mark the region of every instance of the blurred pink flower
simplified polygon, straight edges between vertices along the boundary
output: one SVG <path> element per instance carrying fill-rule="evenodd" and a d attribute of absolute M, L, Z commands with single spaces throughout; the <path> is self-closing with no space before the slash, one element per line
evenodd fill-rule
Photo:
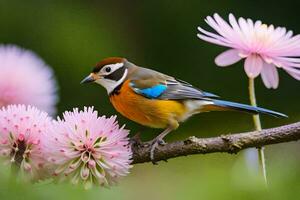
<path fill-rule="evenodd" d="M 52 70 L 33 52 L 25 50 L 13 45 L 0 45 L 0 107 L 12 104 L 19 104 L 32 105 L 51 114 L 55 114 L 55 106 L 57 99 L 56 91 L 57 89 Z"/>
<path fill-rule="evenodd" d="M 20 167 L 20 172 L 24 175 L 32 179 L 34 178 L 41 177 L 39 170 L 43 169 L 43 167 L 46 161 L 41 153 L 41 141 L 46 133 L 51 121 L 47 114 L 47 113 L 42 112 L 35 108 L 30 106 L 20 105 L 11 105 L 0 109 L 0 155 L 8 164 L 12 164 L 16 166 Z"/>
<path fill-rule="evenodd" d="M 278 73 L 276 67 L 284 70 L 297 80 L 300 80 L 300 35 L 293 36 L 293 31 L 288 31 L 283 27 L 274 28 L 273 24 L 268 26 L 259 21 L 254 22 L 250 19 L 239 18 L 237 21 L 233 14 L 229 14 L 229 24 L 217 14 L 214 14 L 213 17 L 209 16 L 205 20 L 207 24 L 213 28 L 217 33 L 208 32 L 200 27 L 197 28 L 201 33 L 197 34 L 199 38 L 208 42 L 231 48 L 216 57 L 215 62 L 217 65 L 222 67 L 231 65 L 245 58 L 244 69 L 249 78 L 256 78 L 260 73 L 264 83 L 267 88 L 277 88 L 279 83 Z"/>
<path fill-rule="evenodd" d="M 62 179 L 70 179 L 73 184 L 84 183 L 85 187 L 89 189 L 93 184 L 107 186 L 117 182 L 118 179 L 122 176 L 126 176 L 129 172 L 132 154 L 129 144 L 128 131 L 123 128 L 124 127 L 119 128 L 115 117 L 106 118 L 105 116 L 99 117 L 97 116 L 97 112 L 90 108 L 85 107 L 83 111 L 78 111 L 78 109 L 74 109 L 73 112 L 64 112 L 64 120 L 58 119 L 54 124 L 48 136 L 48 138 L 43 145 L 46 149 L 46 156 L 51 164 L 55 166 L 54 175 L 58 176 Z"/>

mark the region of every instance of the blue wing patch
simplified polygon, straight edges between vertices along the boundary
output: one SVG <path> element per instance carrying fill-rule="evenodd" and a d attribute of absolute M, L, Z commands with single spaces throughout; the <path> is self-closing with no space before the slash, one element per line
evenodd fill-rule
<path fill-rule="evenodd" d="M 151 98 L 153 99 L 159 97 L 167 88 L 167 86 L 162 84 L 158 84 L 160 85 L 156 85 L 152 87 L 143 89 L 139 89 L 133 86 L 135 92 L 137 92 L 139 94 L 146 96 L 147 98 Z"/>

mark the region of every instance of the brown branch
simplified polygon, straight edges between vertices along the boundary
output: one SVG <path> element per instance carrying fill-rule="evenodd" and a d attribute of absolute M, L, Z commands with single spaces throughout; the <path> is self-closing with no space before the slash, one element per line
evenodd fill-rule
<path fill-rule="evenodd" d="M 242 150 L 247 148 L 264 146 L 274 144 L 288 142 L 292 141 L 296 141 L 300 139 L 300 122 L 293 124 L 282 126 L 275 128 L 265 129 L 259 132 L 250 132 L 227 135 L 223 135 L 218 137 L 208 138 L 197 138 L 193 136 L 183 141 L 180 141 L 169 143 L 164 146 L 160 146 L 155 152 L 155 161 L 167 160 L 167 159 L 195 154 L 203 154 L 219 152 L 224 152 L 232 154 L 237 153 Z M 133 164 L 139 163 L 150 162 L 149 147 L 141 147 L 137 145 L 133 144 L 132 146 L 133 154 Z"/>

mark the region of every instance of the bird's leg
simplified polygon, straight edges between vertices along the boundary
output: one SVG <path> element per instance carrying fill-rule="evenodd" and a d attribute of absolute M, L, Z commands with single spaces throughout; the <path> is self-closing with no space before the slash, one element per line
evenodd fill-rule
<path fill-rule="evenodd" d="M 152 146 L 153 143 L 157 142 L 159 146 L 160 145 L 163 146 L 167 144 L 163 139 L 158 139 L 157 137 L 149 141 L 143 142 L 140 143 L 140 146 L 143 147 L 147 148 L 148 147 Z"/>
<path fill-rule="evenodd" d="M 157 141 L 159 145 L 163 146 L 167 144 L 163 139 L 161 139 Z"/>
<path fill-rule="evenodd" d="M 170 127 L 169 127 L 166 129 L 161 133 L 153 140 L 150 142 L 152 142 L 150 152 L 150 158 L 153 164 L 157 164 L 154 160 L 154 152 L 158 145 L 161 144 L 159 145 L 163 145 L 166 143 L 163 140 L 164 137 L 174 129 Z"/>

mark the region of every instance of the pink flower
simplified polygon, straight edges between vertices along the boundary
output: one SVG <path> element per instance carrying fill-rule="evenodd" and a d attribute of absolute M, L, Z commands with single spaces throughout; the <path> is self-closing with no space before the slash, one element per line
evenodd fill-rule
<path fill-rule="evenodd" d="M 276 67 L 284 70 L 297 80 L 300 80 L 300 53 L 300 35 L 293 36 L 293 31 L 288 31 L 283 27 L 274 28 L 273 24 L 268 26 L 259 21 L 254 22 L 250 19 L 239 18 L 237 21 L 233 14 L 229 14 L 229 23 L 222 19 L 217 13 L 213 17 L 209 16 L 205 20 L 217 33 L 208 32 L 200 27 L 197 29 L 202 33 L 198 33 L 198 37 L 203 40 L 222 46 L 231 48 L 216 57 L 215 61 L 217 65 L 223 67 L 231 65 L 245 58 L 244 69 L 249 78 L 256 78 L 260 73 L 264 83 L 267 88 L 277 88 L 279 83 L 278 73 Z"/>
<path fill-rule="evenodd" d="M 48 135 L 48 139 L 43 141 L 46 149 L 46 154 L 50 163 L 55 166 L 54 175 L 58 176 L 62 179 L 70 179 L 73 184 L 84 183 L 85 187 L 89 189 L 93 184 L 98 185 L 110 185 L 116 182 L 121 176 L 126 176 L 129 172 L 132 154 L 129 144 L 128 131 L 123 128 L 124 127 L 119 128 L 115 117 L 106 118 L 105 116 L 99 117 L 97 116 L 97 112 L 90 108 L 85 107 L 83 111 L 78 111 L 78 109 L 74 109 L 73 112 L 65 112 L 63 120 L 59 119 L 54 123 L 53 127 Z"/>
<path fill-rule="evenodd" d="M 57 101 L 56 88 L 56 83 L 54 79 L 52 70 L 34 53 L 30 51 L 22 49 L 16 46 L 10 45 L 0 45 L 0 107 L 12 104 L 19 104 L 32 105 L 51 114 L 55 114 L 55 105 Z"/>
<path fill-rule="evenodd" d="M 17 168 L 20 168 L 20 172 L 25 175 L 31 179 L 33 179 L 42 176 L 39 172 L 43 167 L 46 161 L 41 153 L 42 152 L 41 145 L 41 141 L 45 135 L 50 124 L 50 119 L 46 113 L 42 112 L 35 108 L 30 106 L 18 105 L 10 105 L 12 106 L 3 107 L 0 111 L 0 157 L 3 157 L 6 163 L 17 166 Z"/>

